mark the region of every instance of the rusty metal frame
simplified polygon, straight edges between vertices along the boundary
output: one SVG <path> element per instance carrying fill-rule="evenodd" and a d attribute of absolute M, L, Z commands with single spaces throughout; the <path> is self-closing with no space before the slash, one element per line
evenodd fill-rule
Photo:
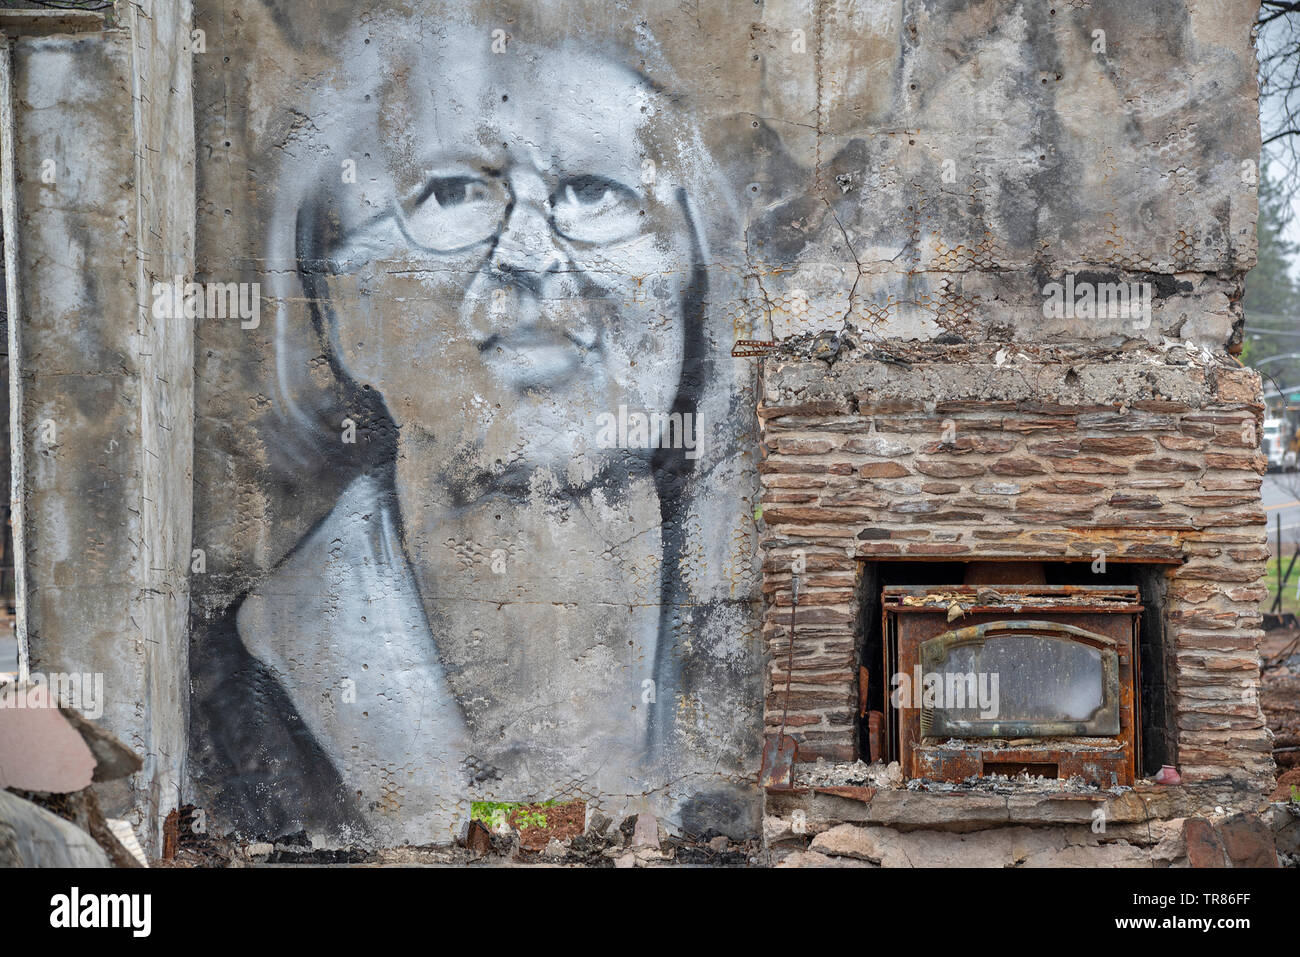
<path fill-rule="evenodd" d="M 1040 738 L 1041 727 L 1033 734 L 1017 736 L 1007 731 L 998 739 L 968 733 L 946 737 L 968 739 L 952 746 L 943 737 L 922 731 L 921 708 L 886 706 L 886 746 L 890 758 L 899 760 L 905 778 L 959 781 L 986 773 L 984 765 L 1016 763 L 1052 765 L 1060 777 L 1079 776 L 1099 786 L 1130 785 L 1136 779 L 1140 745 L 1138 647 L 1143 608 L 1138 587 L 1113 585 L 999 586 L 947 586 L 887 586 L 882 589 L 883 662 L 887 676 L 920 668 L 921 644 L 934 638 L 992 623 L 1008 623 L 1022 630 L 1031 622 L 1073 627 L 1113 642 L 1117 661 L 1117 693 L 1120 726 L 1117 733 L 1096 735 L 1069 733 Z M 966 624 L 956 630 L 948 621 L 954 602 Z M 1085 739 L 1068 743 L 1060 738 Z"/>
<path fill-rule="evenodd" d="M 750 340 L 743 339 L 735 341 L 731 354 L 734 358 L 747 357 L 763 357 L 773 355 L 777 350 L 777 344 L 775 340 Z"/>

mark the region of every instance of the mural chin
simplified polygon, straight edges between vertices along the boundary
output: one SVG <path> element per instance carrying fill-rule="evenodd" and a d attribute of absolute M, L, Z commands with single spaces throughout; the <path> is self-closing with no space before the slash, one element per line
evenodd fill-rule
<path fill-rule="evenodd" d="M 399 428 L 399 457 L 411 460 L 411 467 L 439 477 L 449 493 L 440 500 L 465 503 L 494 489 L 526 487 L 535 470 L 549 474 L 540 487 L 573 492 L 588 488 L 593 482 L 624 481 L 629 474 L 648 475 L 655 449 L 647 436 L 632 432 L 631 442 L 621 442 L 616 426 L 619 408 L 662 408 L 673 401 L 610 381 L 598 368 L 590 376 L 551 388 L 530 389 L 520 393 L 502 386 L 490 369 L 479 367 L 476 375 L 459 377 L 468 391 L 389 400 L 391 414 Z M 439 376 L 444 383 L 458 378 Z"/>

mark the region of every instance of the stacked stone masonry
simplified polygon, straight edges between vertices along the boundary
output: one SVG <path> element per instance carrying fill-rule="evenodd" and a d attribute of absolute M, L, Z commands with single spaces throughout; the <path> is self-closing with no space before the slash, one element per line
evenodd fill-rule
<path fill-rule="evenodd" d="M 856 729 L 860 565 L 864 560 L 959 560 L 1126 561 L 1169 565 L 1164 627 L 1169 648 L 1176 752 L 1186 782 L 1232 779 L 1255 788 L 1272 781 L 1271 742 L 1258 702 L 1261 581 L 1268 552 L 1259 489 L 1265 464 L 1257 445 L 1263 410 L 1258 376 L 1225 357 L 1185 350 L 1121 352 L 933 346 L 854 351 L 833 363 L 776 357 L 765 360 L 762 389 L 762 513 L 765 524 L 764 590 L 768 600 L 764 629 L 770 657 L 765 723 L 779 727 L 786 700 L 792 554 L 802 548 L 807 558 L 798 607 L 787 727 L 799 742 L 800 760 L 852 761 L 859 756 Z"/>

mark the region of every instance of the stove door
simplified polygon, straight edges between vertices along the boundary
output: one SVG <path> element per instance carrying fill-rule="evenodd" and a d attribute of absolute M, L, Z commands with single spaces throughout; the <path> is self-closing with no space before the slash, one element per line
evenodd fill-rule
<path fill-rule="evenodd" d="M 994 621 L 947 632 L 920 644 L 920 657 L 923 675 L 921 734 L 928 738 L 1011 738 L 1077 736 L 1112 736 L 1120 734 L 1119 661 L 1114 639 L 1058 622 L 1013 619 Z"/>

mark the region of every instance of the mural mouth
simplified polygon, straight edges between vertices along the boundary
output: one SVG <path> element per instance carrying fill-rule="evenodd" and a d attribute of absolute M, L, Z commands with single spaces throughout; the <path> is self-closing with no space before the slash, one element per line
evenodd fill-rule
<path fill-rule="evenodd" d="M 497 376 L 519 390 L 558 387 L 573 379 L 598 348 L 598 339 L 594 336 L 586 338 L 576 332 L 532 328 L 508 334 L 494 334 L 479 343 L 478 348 L 486 363 Z"/>

